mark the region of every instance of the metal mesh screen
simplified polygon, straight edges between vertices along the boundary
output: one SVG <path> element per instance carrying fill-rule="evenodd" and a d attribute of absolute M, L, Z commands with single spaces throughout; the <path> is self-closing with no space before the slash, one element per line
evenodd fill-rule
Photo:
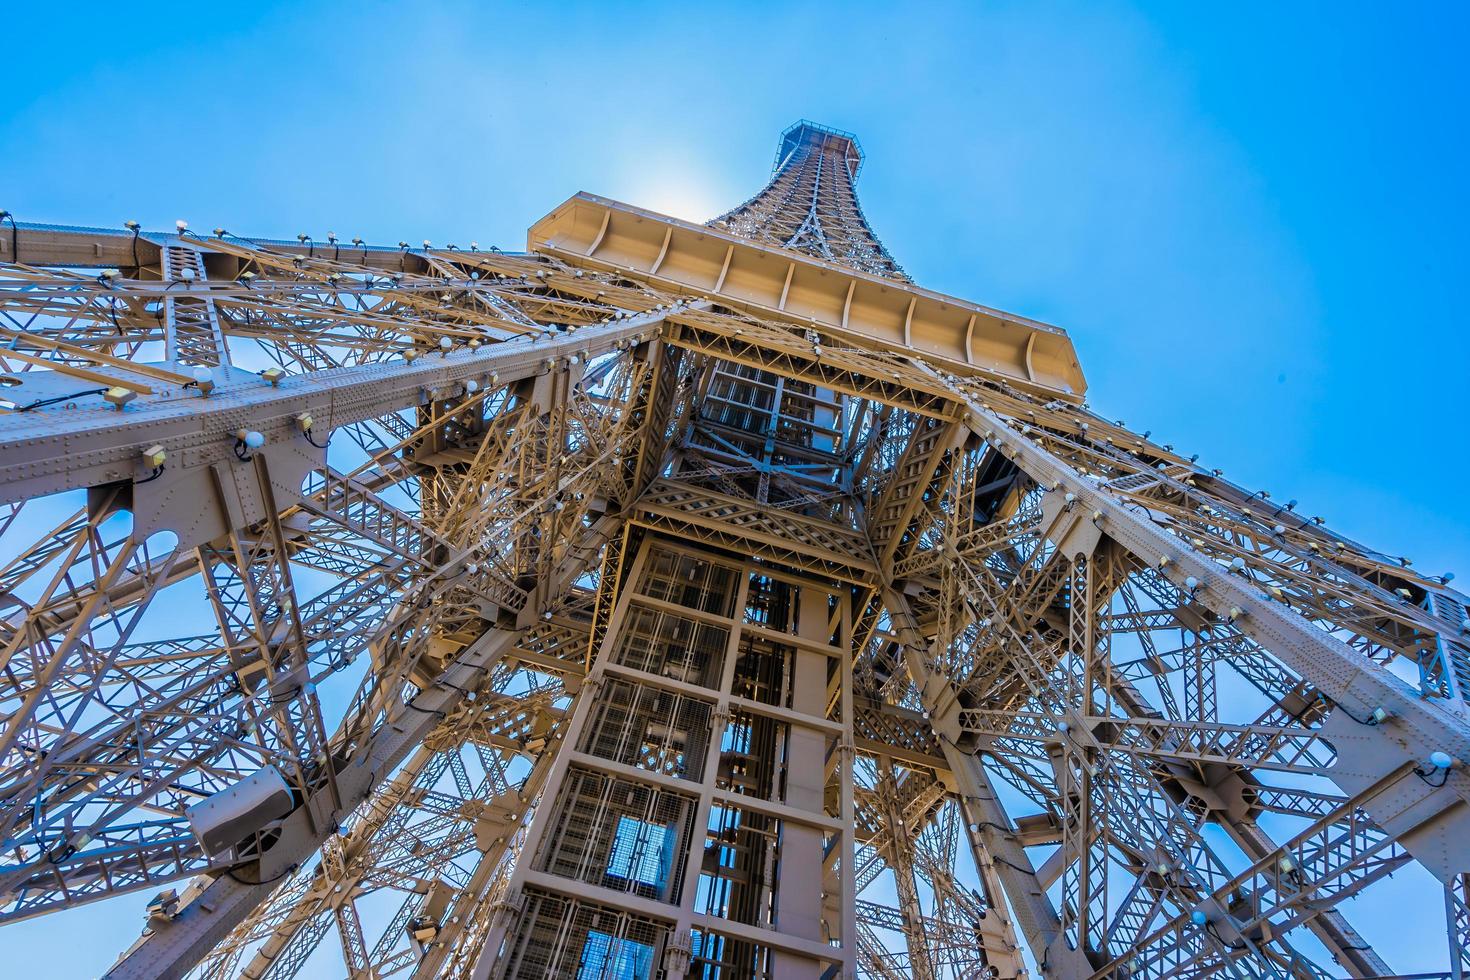
<path fill-rule="evenodd" d="M 548 828 L 537 855 L 537 869 L 653 900 L 677 904 L 681 898 L 686 862 L 696 815 L 698 799 L 602 773 L 574 767 L 568 769 L 555 805 L 556 822 Z"/>
<path fill-rule="evenodd" d="M 604 684 L 583 732 L 579 750 L 592 755 L 644 769 L 699 782 L 703 779 L 711 735 L 712 704 L 678 693 L 666 691 L 620 678 L 609 677 Z"/>
<path fill-rule="evenodd" d="M 669 927 L 652 919 L 580 900 L 569 899 L 528 889 L 525 908 L 512 947 L 508 949 L 502 976 L 508 980 L 654 980 L 663 976 L 662 955 Z"/>
<path fill-rule="evenodd" d="M 650 556 L 638 589 L 641 594 L 721 616 L 730 616 L 733 612 L 738 569 L 698 556 L 656 549 Z"/>
<path fill-rule="evenodd" d="M 729 636 L 728 629 L 699 622 L 666 612 L 631 606 L 614 651 L 615 662 L 635 669 L 714 689 L 718 686 Z"/>

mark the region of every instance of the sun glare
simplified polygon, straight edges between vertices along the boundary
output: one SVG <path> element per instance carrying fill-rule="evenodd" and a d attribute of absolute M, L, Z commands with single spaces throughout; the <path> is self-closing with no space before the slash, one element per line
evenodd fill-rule
<path fill-rule="evenodd" d="M 702 223 L 722 213 L 740 202 L 719 200 L 708 182 L 701 179 L 697 171 L 669 163 L 643 169 L 630 177 L 626 184 L 630 189 L 627 203 L 691 222 Z"/>

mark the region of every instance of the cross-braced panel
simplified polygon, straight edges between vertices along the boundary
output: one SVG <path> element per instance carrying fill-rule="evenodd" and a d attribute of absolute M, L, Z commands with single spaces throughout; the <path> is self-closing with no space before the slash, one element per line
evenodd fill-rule
<path fill-rule="evenodd" d="M 0 282 L 0 922 L 147 889 L 147 930 L 111 975 L 292 977 L 313 957 L 338 954 L 348 976 L 823 976 L 835 969 L 873 977 L 1371 977 L 1392 975 L 1377 922 L 1353 923 L 1349 900 L 1413 881 L 1416 920 L 1444 922 L 1446 978 L 1466 972 L 1470 862 L 1470 600 L 1407 561 L 1340 536 L 1296 502 L 1249 490 L 1083 403 L 1079 375 L 1046 367 L 1072 349 L 1057 329 L 908 290 L 855 203 L 856 141 L 806 123 L 785 134 L 771 185 L 713 226 L 783 250 L 765 286 L 716 230 L 666 226 L 647 262 L 626 261 L 609 210 L 582 252 L 548 240 L 548 256 L 339 243 L 19 227 Z"/>

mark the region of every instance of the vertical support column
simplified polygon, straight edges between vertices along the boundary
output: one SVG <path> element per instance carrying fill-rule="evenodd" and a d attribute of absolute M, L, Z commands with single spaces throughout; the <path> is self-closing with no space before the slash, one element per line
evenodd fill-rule
<path fill-rule="evenodd" d="M 856 842 L 855 835 L 857 821 L 854 768 L 857 754 L 854 731 L 855 718 L 853 656 L 844 656 L 840 662 L 840 682 L 839 703 L 843 730 L 839 747 L 842 770 L 840 777 L 840 818 L 842 826 L 840 860 L 841 920 L 844 978 L 855 978 L 857 970 L 857 914 Z M 840 603 L 840 634 L 844 649 L 853 649 L 856 643 L 851 604 L 845 601 Z"/>
<path fill-rule="evenodd" d="M 821 933 L 823 846 L 821 830 L 788 821 L 783 825 L 778 923 L 781 932 L 820 943 Z M 823 813 L 826 765 L 825 736 L 821 731 L 791 724 L 787 757 L 786 804 L 816 814 Z M 790 708 L 801 715 L 825 716 L 827 688 L 827 658 L 819 653 L 797 647 L 792 655 Z M 827 643 L 827 593 L 811 585 L 799 589 L 798 610 L 798 636 L 816 642 Z M 777 951 L 772 970 L 773 980 L 813 980 L 821 974 L 820 964 Z"/>

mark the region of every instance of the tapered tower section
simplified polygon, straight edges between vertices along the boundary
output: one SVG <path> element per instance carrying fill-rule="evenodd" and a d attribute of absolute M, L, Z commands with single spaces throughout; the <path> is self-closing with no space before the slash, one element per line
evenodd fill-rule
<path fill-rule="evenodd" d="M 853 135 L 803 120 L 785 131 L 781 137 L 771 180 L 754 198 L 711 221 L 709 225 L 748 238 L 797 250 L 873 274 L 906 281 L 910 280 L 869 226 L 858 202 L 854 186 L 863 161 L 862 149 Z"/>
<path fill-rule="evenodd" d="M 910 284 L 866 223 L 852 189 L 863 157 L 852 136 L 803 122 L 783 133 L 772 182 L 752 200 L 706 226 L 580 193 L 531 226 L 526 253 L 242 238 L 18 225 L 0 246 L 0 924 L 118 895 L 147 918 L 108 978 L 288 978 L 307 970 L 359 980 L 980 980 L 1181 980 L 1198 977 L 1328 980 L 1396 975 L 1345 901 L 1367 893 L 1445 929 L 1444 979 L 1470 975 L 1470 599 L 1401 560 L 1330 531 L 1322 520 L 1089 410 L 1075 350 L 1062 330 Z"/>

